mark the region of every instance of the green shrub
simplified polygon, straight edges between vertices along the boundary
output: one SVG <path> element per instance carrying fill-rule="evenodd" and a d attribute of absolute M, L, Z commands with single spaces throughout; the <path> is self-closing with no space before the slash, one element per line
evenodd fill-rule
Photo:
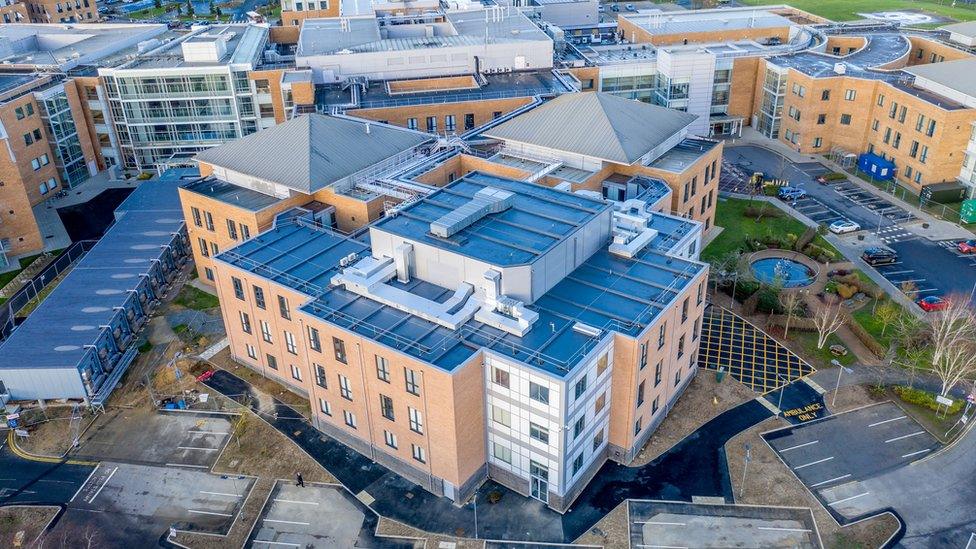
<path fill-rule="evenodd" d="M 137 180 L 144 181 L 152 178 L 152 174 L 148 172 L 142 172 L 137 176 Z"/>
<path fill-rule="evenodd" d="M 857 322 L 848 322 L 847 325 L 854 334 L 868 350 L 878 358 L 882 358 L 885 354 L 885 347 L 877 341 L 863 326 Z"/>
<path fill-rule="evenodd" d="M 808 227 L 800 236 L 794 238 L 794 244 L 791 248 L 797 251 L 801 250 L 811 243 L 817 234 L 816 229 Z"/>
<path fill-rule="evenodd" d="M 773 197 L 778 196 L 779 190 L 783 187 L 779 185 L 768 185 L 763 187 L 763 194 L 766 196 Z"/>
<path fill-rule="evenodd" d="M 838 291 L 838 282 L 834 281 L 835 280 L 831 280 L 826 283 L 824 289 L 824 293 L 836 294 Z"/>
<path fill-rule="evenodd" d="M 743 212 L 743 216 L 753 219 L 766 218 L 779 218 L 784 216 L 784 213 L 775 206 L 766 204 L 764 208 L 762 204 L 754 204 L 745 208 Z"/>
<path fill-rule="evenodd" d="M 857 288 L 858 287 L 843 283 L 838 283 L 836 289 L 838 295 L 842 298 L 846 300 L 852 298 L 857 292 Z"/>
<path fill-rule="evenodd" d="M 152 343 L 147 340 L 147 341 L 143 342 L 138 348 L 139 353 L 145 353 L 150 351 L 153 347 Z"/>
<path fill-rule="evenodd" d="M 756 304 L 756 310 L 766 313 L 774 313 L 779 314 L 784 312 L 780 303 L 779 297 L 780 293 L 779 289 L 764 284 L 758 292 L 758 298 Z"/>
<path fill-rule="evenodd" d="M 895 386 L 894 391 L 901 399 L 907 403 L 925 407 L 938 412 L 941 406 L 936 402 L 936 396 L 932 393 L 918 389 L 901 386 Z M 952 406 L 949 407 L 948 414 L 956 414 L 961 410 L 963 405 L 963 399 L 954 399 Z"/>
<path fill-rule="evenodd" d="M 846 174 L 842 172 L 830 172 L 823 175 L 824 179 L 828 181 L 837 181 L 842 180 L 847 178 Z"/>

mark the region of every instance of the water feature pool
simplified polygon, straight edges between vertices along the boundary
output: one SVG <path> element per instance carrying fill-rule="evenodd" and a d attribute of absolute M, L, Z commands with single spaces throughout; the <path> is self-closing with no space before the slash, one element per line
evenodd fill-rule
<path fill-rule="evenodd" d="M 752 272 L 758 281 L 769 284 L 777 282 L 786 288 L 793 288 L 805 286 L 812 284 L 816 278 L 816 274 L 810 267 L 792 259 L 776 257 L 757 260 L 751 263 Z"/>

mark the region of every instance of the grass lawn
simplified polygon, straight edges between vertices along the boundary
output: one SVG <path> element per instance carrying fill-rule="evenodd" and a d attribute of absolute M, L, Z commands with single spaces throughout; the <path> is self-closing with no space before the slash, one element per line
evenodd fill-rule
<path fill-rule="evenodd" d="M 741 0 L 744 5 L 775 5 L 785 3 L 799 9 L 836 21 L 863 19 L 858 13 L 886 11 L 909 10 L 917 10 L 930 12 L 961 21 L 976 20 L 976 9 L 959 5 L 953 6 L 950 0 L 942 2 L 927 0 L 791 0 L 784 2 L 777 0 Z"/>
<path fill-rule="evenodd" d="M 217 297 L 211 294 L 189 285 L 185 285 L 178 296 L 174 300 L 174 304 L 194 310 L 205 310 L 214 308 L 220 305 Z"/>
<path fill-rule="evenodd" d="M 798 220 L 787 215 L 773 205 L 766 207 L 780 213 L 781 217 L 765 217 L 758 223 L 753 219 L 742 215 L 751 202 L 746 199 L 722 198 L 718 201 L 715 224 L 725 229 L 701 252 L 701 260 L 708 261 L 719 258 L 736 249 L 748 250 L 746 242 L 751 239 L 759 238 L 767 234 L 776 235 L 793 234 L 799 236 L 806 230 L 806 226 Z M 830 251 L 841 257 L 840 253 L 818 234 L 813 243 Z M 758 206 L 760 202 L 756 201 L 751 203 Z"/>
<path fill-rule="evenodd" d="M 40 254 L 20 259 L 20 267 L 21 268 L 0 274 L 0 289 L 12 280 L 24 269 L 40 257 Z"/>
<path fill-rule="evenodd" d="M 815 368 L 820 369 L 831 366 L 831 360 L 837 359 L 844 366 L 853 364 L 858 359 L 850 351 L 846 356 L 838 357 L 834 356 L 830 351 L 829 347 L 836 344 L 846 346 L 835 333 L 829 336 L 826 343 L 822 349 L 817 349 L 818 334 L 814 331 L 809 332 L 796 330 L 790 332 L 789 339 L 796 341 L 803 350 L 804 357 L 812 361 Z"/>

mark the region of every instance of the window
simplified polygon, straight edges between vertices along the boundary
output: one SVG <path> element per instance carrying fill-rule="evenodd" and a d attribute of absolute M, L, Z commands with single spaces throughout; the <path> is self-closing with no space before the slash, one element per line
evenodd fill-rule
<path fill-rule="evenodd" d="M 685 343 L 685 335 L 681 335 L 678 341 L 677 355 L 677 359 L 682 357 L 684 353 Z"/>
<path fill-rule="evenodd" d="M 263 289 L 257 286 L 253 286 L 253 290 L 255 301 L 255 305 L 259 308 L 264 310 L 266 307 L 265 299 Z"/>
<path fill-rule="evenodd" d="M 806 91 L 805 87 L 796 83 L 794 83 L 792 87 L 792 92 L 796 95 L 800 97 L 805 97 L 805 93 Z"/>
<path fill-rule="evenodd" d="M 22 135 L 26 146 L 30 146 L 34 143 L 34 139 L 31 133 L 26 133 Z"/>
<path fill-rule="evenodd" d="M 922 174 L 920 171 L 916 171 L 914 176 L 913 181 L 917 183 L 921 183 Z"/>
<path fill-rule="evenodd" d="M 255 360 L 257 359 L 256 353 L 256 349 L 251 345 L 249 344 L 245 344 L 247 356 L 252 359 Z"/>
<path fill-rule="evenodd" d="M 320 411 L 325 415 L 330 416 L 332 415 L 331 411 L 331 407 L 329 403 L 325 400 L 321 398 L 318 399 Z"/>
<path fill-rule="evenodd" d="M 286 345 L 286 349 L 289 353 L 297 355 L 297 348 L 294 336 L 291 332 L 283 331 Z"/>
<path fill-rule="evenodd" d="M 658 347 L 659 351 L 664 346 L 666 337 L 666 322 L 661 325 L 659 329 Z"/>
<path fill-rule="evenodd" d="M 309 343 L 309 347 L 313 350 L 317 352 L 321 352 L 321 344 L 319 332 L 316 328 L 309 326 L 307 329 L 308 333 Z"/>
<path fill-rule="evenodd" d="M 247 241 L 250 237 L 250 233 L 248 225 L 240 224 L 239 225 L 241 231 L 242 239 Z"/>
<path fill-rule="evenodd" d="M 493 111 L 493 119 L 497 119 L 501 117 L 503 113 L 502 111 Z"/>
<path fill-rule="evenodd" d="M 682 305 L 681 321 L 682 323 L 686 321 L 688 317 L 689 307 L 689 298 L 685 298 Z"/>
<path fill-rule="evenodd" d="M 354 414 L 350 411 L 344 410 L 343 413 L 345 424 L 351 428 L 356 429 L 357 425 L 356 418 Z"/>
<path fill-rule="evenodd" d="M 437 130 L 437 118 L 434 116 L 427 116 L 426 119 L 426 128 L 428 133 L 435 133 Z"/>
<path fill-rule="evenodd" d="M 529 394 L 530 398 L 544 404 L 549 404 L 549 388 L 530 381 L 529 386 Z"/>
<path fill-rule="evenodd" d="M 423 419 L 422 415 L 420 411 L 412 407 L 408 407 L 409 428 L 413 431 L 419 434 L 423 434 Z"/>
<path fill-rule="evenodd" d="M 574 476 L 579 473 L 582 468 L 583 464 L 583 454 L 582 452 L 572 461 L 572 473 Z"/>
<path fill-rule="evenodd" d="M 266 321 L 262 320 L 259 322 L 261 329 L 262 334 L 262 338 L 265 342 L 269 343 L 273 343 L 273 338 L 271 332 L 270 324 Z"/>
<path fill-rule="evenodd" d="M 281 317 L 287 320 L 291 320 L 290 309 L 287 301 L 284 297 L 279 295 L 277 298 L 278 302 L 279 310 Z"/>
<path fill-rule="evenodd" d="M 638 435 L 642 429 L 642 418 L 638 418 L 636 422 L 635 421 L 634 432 L 634 436 Z"/>
<path fill-rule="evenodd" d="M 417 373 L 413 370 L 405 367 L 404 370 L 405 384 L 405 388 L 408 393 L 415 395 L 419 395 L 419 386 L 417 380 Z"/>
<path fill-rule="evenodd" d="M 645 389 L 645 381 L 641 381 L 638 387 L 637 392 L 637 401 L 636 406 L 638 407 L 642 405 L 644 401 Z"/>
<path fill-rule="evenodd" d="M 191 207 L 191 212 L 193 220 L 195 226 L 202 227 L 202 222 L 201 213 L 199 209 L 195 207 Z"/>
<path fill-rule="evenodd" d="M 392 421 L 395 421 L 395 417 L 393 401 L 390 397 L 381 394 L 380 397 L 381 413 L 383 417 Z"/>
<path fill-rule="evenodd" d="M 510 387 L 510 375 L 508 371 L 500 369 L 497 367 L 493 367 L 492 374 L 492 379 L 495 384 L 508 388 Z"/>
<path fill-rule="evenodd" d="M 883 140 L 884 144 L 889 144 L 890 142 L 891 137 L 892 133 L 892 129 L 890 127 L 886 129 L 884 133 Z"/>
<path fill-rule="evenodd" d="M 657 363 L 655 368 L 654 387 L 657 387 L 660 383 L 662 378 L 663 364 L 663 359 Z"/>
<path fill-rule="evenodd" d="M 879 120 L 876 119 L 872 122 L 871 129 L 876 132 L 879 128 Z"/>
<path fill-rule="evenodd" d="M 604 437 L 604 433 L 602 429 L 595 433 L 593 440 L 593 451 L 596 451 L 603 443 Z"/>
<path fill-rule="evenodd" d="M 315 379 L 316 385 L 326 389 L 328 388 L 327 383 L 327 377 L 325 368 L 319 364 L 315 364 Z"/>
<path fill-rule="evenodd" d="M 822 137 L 815 137 L 813 141 L 813 146 L 814 148 L 818 148 L 822 147 Z"/>
<path fill-rule="evenodd" d="M 350 383 L 348 378 L 341 374 L 338 374 L 339 383 L 340 389 L 340 396 L 348 400 L 352 401 L 352 395 Z"/>
<path fill-rule="evenodd" d="M 680 384 L 681 378 L 681 370 L 680 368 L 675 371 L 674 387 L 675 386 L 676 387 Z"/>
<path fill-rule="evenodd" d="M 819 125 L 822 125 L 826 123 L 826 114 L 818 114 L 816 123 Z"/>
<path fill-rule="evenodd" d="M 903 106 L 900 109 L 899 113 L 898 120 L 900 123 L 904 123 L 907 115 L 907 107 Z"/>
<path fill-rule="evenodd" d="M 573 439 L 577 439 L 581 435 L 585 428 L 585 416 L 586 415 L 582 416 L 575 422 L 573 432 L 574 432 Z"/>
<path fill-rule="evenodd" d="M 293 378 L 294 379 L 298 381 L 302 381 L 301 371 L 300 368 L 295 365 L 291 365 L 291 374 Z"/>
<path fill-rule="evenodd" d="M 475 118 L 473 113 L 468 113 L 464 115 L 464 129 L 467 130 L 473 129 L 475 126 Z"/>
<path fill-rule="evenodd" d="M 38 158 L 34 158 L 31 162 L 32 168 L 35 171 L 39 170 L 41 166 Z"/>
<path fill-rule="evenodd" d="M 912 158 L 916 158 L 918 152 L 919 146 L 919 142 L 914 140 L 913 140 L 910 146 L 909 154 Z"/>
<path fill-rule="evenodd" d="M 456 122 L 455 115 L 445 115 L 445 130 L 448 132 L 454 132 L 456 129 Z"/>
<path fill-rule="evenodd" d="M 396 435 L 388 431 L 384 430 L 384 438 L 386 445 L 394 449 L 398 448 Z"/>
<path fill-rule="evenodd" d="M 266 354 L 266 358 L 268 367 L 271 369 L 276 370 L 278 370 L 276 357 L 270 354 Z"/>
<path fill-rule="evenodd" d="M 895 135 L 894 139 L 892 143 L 893 148 L 898 149 L 900 145 L 901 138 L 902 136 L 900 132 L 896 132 Z"/>
<path fill-rule="evenodd" d="M 426 459 L 425 450 L 421 447 L 412 443 L 412 457 L 417 461 L 422 463 L 426 463 Z"/>
<path fill-rule="evenodd" d="M 549 430 L 546 428 L 534 423 L 530 422 L 529 428 L 530 427 L 529 431 L 530 437 L 541 442 L 545 444 L 549 444 Z"/>
<path fill-rule="evenodd" d="M 658 411 L 659 407 L 659 402 L 660 396 L 656 396 L 654 400 L 652 402 L 652 406 L 651 413 L 652 415 L 656 413 Z"/>
<path fill-rule="evenodd" d="M 602 411 L 606 404 L 606 391 L 597 398 L 594 404 L 594 413 L 595 415 Z"/>
<path fill-rule="evenodd" d="M 699 335 L 700 327 L 700 318 L 699 318 L 694 321 L 693 328 L 692 337 L 692 341 L 697 341 Z"/>
<path fill-rule="evenodd" d="M 788 113 L 790 117 L 797 121 L 799 121 L 801 116 L 801 114 L 799 110 L 795 107 L 794 106 L 790 106 L 788 110 Z"/>
<path fill-rule="evenodd" d="M 390 381 L 390 376 L 389 367 L 387 359 L 378 355 L 375 355 L 375 361 L 377 378 L 382 381 L 389 383 Z"/>
<path fill-rule="evenodd" d="M 915 130 L 920 132 L 923 130 L 925 121 L 925 116 L 921 114 L 918 114 L 917 117 L 916 123 Z"/>
<path fill-rule="evenodd" d="M 214 257 L 215 256 L 219 253 L 219 251 L 217 243 L 213 242 L 210 243 L 211 253 Z"/>
<path fill-rule="evenodd" d="M 584 377 L 578 381 L 575 385 L 574 392 L 574 398 L 577 399 L 581 398 L 585 392 L 587 387 L 587 379 L 584 374 Z"/>
<path fill-rule="evenodd" d="M 215 231 L 215 227 L 214 225 L 213 218 L 210 212 L 204 210 L 204 215 L 205 223 L 207 230 L 211 231 Z"/>
<path fill-rule="evenodd" d="M 240 319 L 243 333 L 252 334 L 251 327 L 249 316 L 246 312 L 240 311 Z"/>
<path fill-rule="evenodd" d="M 851 118 L 852 118 L 850 114 L 842 114 L 840 117 L 840 124 L 845 125 L 851 125 Z"/>
<path fill-rule="evenodd" d="M 407 127 L 412 130 L 416 130 L 418 129 L 417 118 L 408 118 L 407 123 Z"/>
<path fill-rule="evenodd" d="M 830 93 L 831 93 L 829 89 L 822 91 L 821 98 L 822 101 L 828 101 L 830 98 Z"/>
<path fill-rule="evenodd" d="M 510 411 L 504 409 L 494 405 L 492 407 L 492 420 L 495 422 L 505 426 L 506 427 L 511 427 L 511 415 Z"/>
<path fill-rule="evenodd" d="M 23 107 L 16 107 L 15 112 L 17 120 L 21 120 L 26 117 L 25 116 Z"/>
<path fill-rule="evenodd" d="M 493 446 L 493 456 L 498 459 L 506 463 L 511 464 L 512 460 L 512 453 L 511 449 L 500 444 L 494 441 Z"/>
<path fill-rule="evenodd" d="M 598 379 L 607 368 L 608 364 L 608 354 L 604 353 L 598 360 L 597 362 L 596 375 Z"/>
<path fill-rule="evenodd" d="M 346 352 L 345 350 L 344 341 L 338 338 L 334 337 L 332 339 L 333 342 L 334 354 L 337 361 L 346 364 L 347 362 Z"/>
<path fill-rule="evenodd" d="M 856 95 L 856 90 L 852 89 L 847 89 L 845 92 L 845 100 L 849 101 L 853 101 L 855 99 Z"/>
<path fill-rule="evenodd" d="M 927 145 L 923 145 L 921 148 L 921 152 L 919 157 L 919 161 L 924 164 L 926 162 L 929 149 Z"/>
<path fill-rule="evenodd" d="M 245 300 L 242 281 L 236 277 L 232 277 L 232 283 L 234 291 L 235 297 L 240 300 Z"/>
<path fill-rule="evenodd" d="M 936 121 L 934 120 L 930 120 L 926 131 L 926 135 L 930 137 L 934 135 L 936 128 Z"/>
<path fill-rule="evenodd" d="M 235 221 L 228 219 L 226 221 L 228 232 L 229 237 L 233 240 L 238 240 L 238 234 L 236 228 Z"/>

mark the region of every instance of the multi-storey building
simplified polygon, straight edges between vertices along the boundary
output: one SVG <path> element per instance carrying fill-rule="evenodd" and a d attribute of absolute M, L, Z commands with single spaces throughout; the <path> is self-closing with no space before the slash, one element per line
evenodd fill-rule
<path fill-rule="evenodd" d="M 31 23 L 91 23 L 99 21 L 98 6 L 96 0 L 23 0 Z"/>
<path fill-rule="evenodd" d="M 362 16 L 375 14 L 384 17 L 399 17 L 434 12 L 440 9 L 440 0 L 392 0 L 388 1 L 356 0 L 282 0 L 281 24 L 287 26 L 300 26 L 307 19 Z M 464 0 L 460 2 L 454 1 L 453 4 L 469 4 L 469 0 Z"/>
<path fill-rule="evenodd" d="M 30 22 L 30 17 L 28 11 L 27 4 L 18 1 L 10 0 L 0 0 L 0 18 L 3 24 L 22 23 Z"/>

